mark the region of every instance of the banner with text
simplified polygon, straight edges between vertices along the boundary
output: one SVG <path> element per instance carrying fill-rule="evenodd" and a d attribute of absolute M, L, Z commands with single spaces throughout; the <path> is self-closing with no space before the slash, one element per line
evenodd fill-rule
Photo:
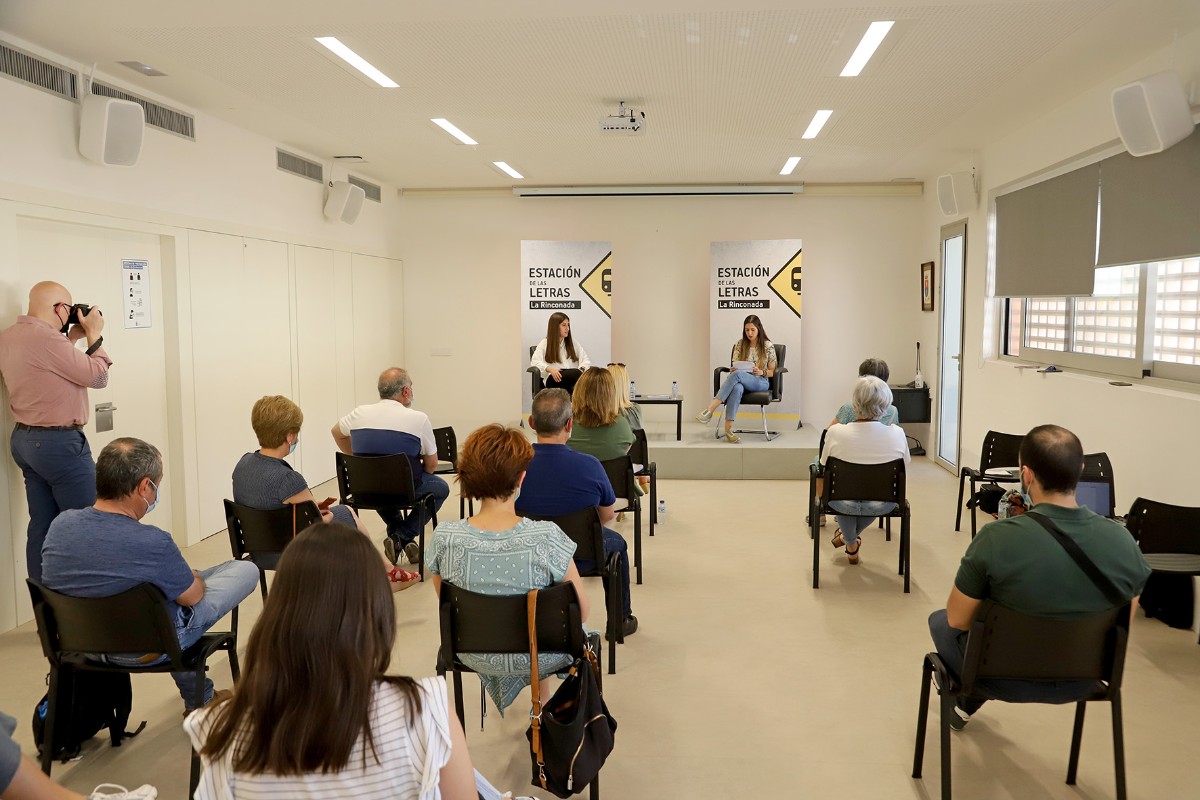
<path fill-rule="evenodd" d="M 521 244 L 522 340 L 521 353 L 525 367 L 529 367 L 529 350 L 546 337 L 550 316 L 557 311 L 569 316 L 574 343 L 583 348 L 593 366 L 604 366 L 611 358 L 611 243 L 540 240 L 523 240 Z M 522 412 L 529 412 L 531 405 L 531 381 L 525 379 L 522 390 Z"/>
<path fill-rule="evenodd" d="M 799 371 L 801 346 L 801 239 L 715 242 L 711 242 L 710 323 L 710 361 L 715 366 L 729 366 L 732 346 L 740 339 L 745 318 L 752 314 L 759 317 L 770 341 L 788 347 L 783 401 L 766 409 L 769 414 L 800 415 Z"/>

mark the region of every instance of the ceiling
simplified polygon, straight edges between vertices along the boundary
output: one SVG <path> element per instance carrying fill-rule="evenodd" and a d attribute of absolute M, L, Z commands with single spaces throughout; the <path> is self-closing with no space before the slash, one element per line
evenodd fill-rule
<path fill-rule="evenodd" d="M 1030 119 L 1200 26 L 1200 3 L 1195 0 L 887 1 L 866 7 L 836 0 L 759 1 L 614 0 L 599 6 L 563 0 L 407 0 L 215 0 L 189 4 L 149 0 L 0 0 L 0 30 L 106 74 L 131 89 L 243 126 L 319 160 L 352 153 L 368 160 L 354 172 L 402 188 L 476 188 L 514 185 L 490 163 L 505 160 L 524 174 L 528 185 L 820 182 L 874 182 L 923 177 Z M 859 78 L 836 77 L 866 21 L 897 19 L 884 48 Z M 393 90 L 370 85 L 315 44 L 313 36 L 336 36 L 401 85 Z M 636 136 L 601 134 L 597 122 L 623 100 L 646 114 L 646 128 Z M 428 120 L 445 116 L 479 142 L 478 147 L 459 145 Z M 835 109 L 832 120 L 814 141 L 800 137 L 816 109 Z M 145 77 L 116 63 L 137 60 L 167 73 L 166 77 Z M 804 157 L 791 179 L 777 175 L 786 157 Z"/>

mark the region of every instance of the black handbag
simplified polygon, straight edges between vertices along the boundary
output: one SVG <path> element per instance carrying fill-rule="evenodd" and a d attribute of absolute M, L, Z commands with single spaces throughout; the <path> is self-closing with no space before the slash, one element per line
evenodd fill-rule
<path fill-rule="evenodd" d="M 563 683 L 544 706 L 540 703 L 536 621 L 536 604 L 537 590 L 528 592 L 527 603 L 530 647 L 532 707 L 530 726 L 527 731 L 531 752 L 533 784 L 563 799 L 579 793 L 595 779 L 614 746 L 614 737 L 617 723 L 608 710 L 599 689 L 598 666 L 590 647 L 585 650 L 585 657 L 576 659 Z"/>

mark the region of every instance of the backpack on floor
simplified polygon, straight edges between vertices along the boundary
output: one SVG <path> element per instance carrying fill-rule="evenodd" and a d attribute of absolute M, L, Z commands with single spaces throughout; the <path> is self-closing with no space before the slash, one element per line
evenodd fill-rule
<path fill-rule="evenodd" d="M 135 736 L 147 726 L 145 720 L 132 732 L 126 730 L 132 706 L 132 688 L 128 673 L 113 673 L 66 669 L 59 672 L 60 704 L 52 751 L 53 757 L 65 762 L 78 757 L 83 744 L 107 727 L 113 747 L 119 747 L 123 739 Z M 39 701 L 34 710 L 32 723 L 34 738 L 40 756 L 45 746 L 46 717 L 48 710 L 48 693 Z"/>

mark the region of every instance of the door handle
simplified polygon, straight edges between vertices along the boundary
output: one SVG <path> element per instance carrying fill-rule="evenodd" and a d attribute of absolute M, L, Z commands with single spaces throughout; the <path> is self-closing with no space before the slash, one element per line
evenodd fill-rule
<path fill-rule="evenodd" d="M 954 355 L 950 357 L 950 358 L 956 361 L 961 361 L 961 355 Z"/>

